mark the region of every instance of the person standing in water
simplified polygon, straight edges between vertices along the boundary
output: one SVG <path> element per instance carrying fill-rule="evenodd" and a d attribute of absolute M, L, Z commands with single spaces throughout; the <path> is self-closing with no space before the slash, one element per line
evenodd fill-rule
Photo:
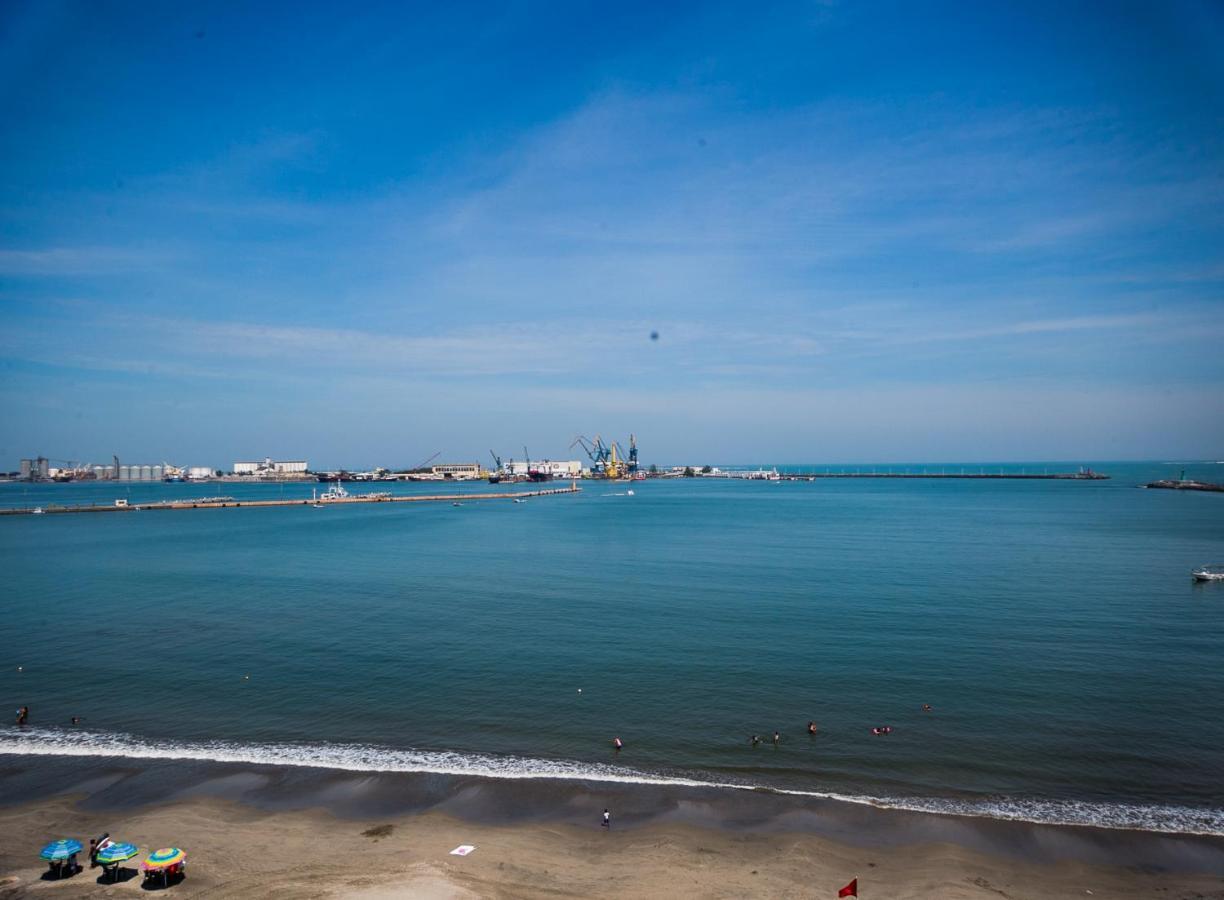
<path fill-rule="evenodd" d="M 619 736 L 615 736 L 613 740 L 614 749 L 618 752 L 623 749 L 623 743 Z"/>
<path fill-rule="evenodd" d="M 28 706 L 22 706 L 17 710 L 16 721 L 15 725 L 23 726 L 28 723 L 29 710 Z"/>
<path fill-rule="evenodd" d="M 779 744 L 780 740 L 780 733 L 777 731 L 775 731 L 773 737 L 773 743 L 775 747 Z"/>
<path fill-rule="evenodd" d="M 750 739 L 750 743 L 752 747 L 755 747 L 761 743 L 761 739 L 759 735 L 753 734 Z"/>

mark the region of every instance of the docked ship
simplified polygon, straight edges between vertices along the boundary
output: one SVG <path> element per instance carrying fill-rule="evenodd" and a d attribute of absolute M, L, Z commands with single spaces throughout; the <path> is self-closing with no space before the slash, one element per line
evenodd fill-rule
<path fill-rule="evenodd" d="M 336 501 L 348 499 L 350 496 L 347 490 L 343 487 L 338 478 L 333 484 L 332 488 L 317 497 L 317 501 Z"/>

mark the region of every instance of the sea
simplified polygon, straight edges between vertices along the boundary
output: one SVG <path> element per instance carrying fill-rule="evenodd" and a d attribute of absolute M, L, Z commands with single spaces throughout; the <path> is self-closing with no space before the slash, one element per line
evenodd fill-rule
<path fill-rule="evenodd" d="M 769 791 L 917 811 L 1183 834 L 1224 835 L 1224 583 L 1194 583 L 1194 566 L 1224 563 L 1224 495 L 1140 488 L 1146 481 L 1176 476 L 1224 482 L 1224 463 L 1085 463 L 1112 478 L 1103 481 L 836 479 L 791 482 L 690 478 L 625 483 L 579 482 L 583 492 L 513 503 L 474 495 L 529 486 L 447 485 L 469 502 L 279 507 L 0 517 L 0 709 L 0 766 L 95 760 L 201 761 L 374 773 L 398 772 Z M 8 484 L 0 484 L 0 506 L 133 502 L 224 494 L 240 499 L 310 497 L 312 484 Z M 1075 471 L 1077 463 L 893 465 L 875 471 Z M 437 493 L 437 484 L 396 484 L 395 493 Z M 9 725 L 18 706 L 31 708 L 27 727 Z M 779 466 L 779 471 L 838 470 L 838 466 Z"/>

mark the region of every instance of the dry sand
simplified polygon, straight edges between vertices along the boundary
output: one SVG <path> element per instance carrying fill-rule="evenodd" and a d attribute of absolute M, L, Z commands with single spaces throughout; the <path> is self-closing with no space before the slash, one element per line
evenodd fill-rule
<path fill-rule="evenodd" d="M 71 879 L 45 882 L 37 852 L 46 841 L 66 835 L 83 840 L 104 830 L 147 851 L 170 843 L 189 853 L 188 878 L 167 891 L 176 896 L 301 898 L 314 897 L 394 898 L 549 897 L 835 897 L 838 888 L 857 875 L 863 898 L 1162 898 L 1186 900 L 1224 899 L 1224 879 L 1203 875 L 1161 875 L 1076 863 L 1041 864 L 990 856 L 945 843 L 863 850 L 807 834 L 744 834 L 669 824 L 629 829 L 528 824 L 497 826 L 469 824 L 436 812 L 362 823 L 319 812 L 271 813 L 216 799 L 184 801 L 163 807 L 105 813 L 84 812 L 72 798 L 0 809 L 0 898 L 142 896 L 140 877 L 113 885 L 98 882 L 102 870 L 88 868 Z M 463 842 L 477 846 L 473 854 L 460 858 L 448 852 Z"/>

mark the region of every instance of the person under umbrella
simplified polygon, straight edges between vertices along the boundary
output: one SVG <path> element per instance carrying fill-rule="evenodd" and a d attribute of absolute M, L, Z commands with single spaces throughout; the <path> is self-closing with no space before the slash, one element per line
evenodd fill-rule
<path fill-rule="evenodd" d="M 82 842 L 74 839 L 60 839 L 45 846 L 40 853 L 40 857 L 49 862 L 49 872 L 54 873 L 57 878 L 63 877 L 66 871 L 68 875 L 75 874 L 78 868 L 76 856 L 83 848 Z"/>
<path fill-rule="evenodd" d="M 186 853 L 178 848 L 164 848 L 152 852 L 142 864 L 146 880 L 155 877 L 160 874 L 164 885 L 168 885 L 170 878 L 177 876 L 185 876 Z"/>
<path fill-rule="evenodd" d="M 117 879 L 120 868 L 120 864 L 137 856 L 139 851 L 135 845 L 128 843 L 111 841 L 101 848 L 96 855 L 96 862 L 103 867 L 104 871 L 113 883 Z"/>

